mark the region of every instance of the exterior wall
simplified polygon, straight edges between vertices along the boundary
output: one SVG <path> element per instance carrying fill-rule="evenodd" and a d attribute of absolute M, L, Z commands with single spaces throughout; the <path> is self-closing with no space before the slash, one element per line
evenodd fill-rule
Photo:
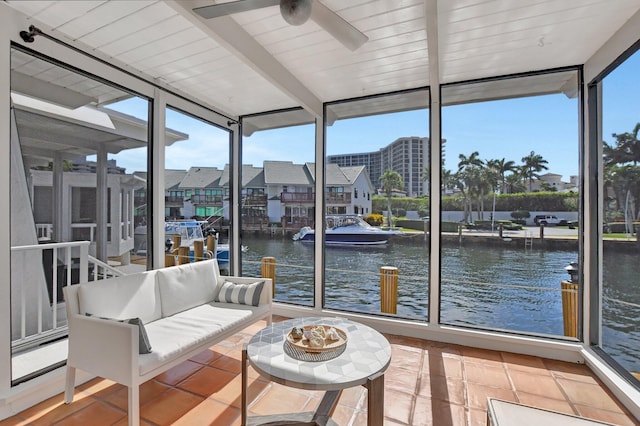
<path fill-rule="evenodd" d="M 550 214 L 569 221 L 577 222 L 579 218 L 578 212 L 557 212 L 535 211 L 530 211 L 530 217 L 526 220 L 527 226 L 536 226 L 533 222 L 534 216 L 542 214 Z M 451 222 L 461 222 L 464 218 L 464 213 L 461 211 L 443 211 L 441 217 L 442 221 Z M 497 211 L 495 214 L 495 220 L 512 220 L 511 211 Z M 485 211 L 484 214 L 485 220 L 490 220 L 492 211 Z M 472 217 L 476 219 L 476 214 L 474 211 Z"/>
<path fill-rule="evenodd" d="M 369 184 L 369 182 L 365 174 L 361 173 L 356 179 L 351 189 L 352 193 L 350 210 L 349 213 L 355 213 L 355 207 L 358 207 L 358 211 L 363 210 L 365 215 L 372 212 L 372 205 L 371 196 L 374 190 Z M 357 188 L 358 197 L 355 199 L 355 191 Z"/>

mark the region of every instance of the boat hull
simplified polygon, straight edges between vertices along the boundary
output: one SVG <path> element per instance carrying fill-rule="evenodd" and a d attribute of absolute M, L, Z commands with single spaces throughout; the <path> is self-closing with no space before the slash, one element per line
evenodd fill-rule
<path fill-rule="evenodd" d="M 371 245 L 376 246 L 387 244 L 389 239 L 393 235 L 376 235 L 372 233 L 372 235 L 366 234 L 334 234 L 327 232 L 325 236 L 325 245 L 352 245 L 367 246 Z M 298 240 L 305 243 L 313 243 L 315 240 L 315 231 L 310 231 Z"/>

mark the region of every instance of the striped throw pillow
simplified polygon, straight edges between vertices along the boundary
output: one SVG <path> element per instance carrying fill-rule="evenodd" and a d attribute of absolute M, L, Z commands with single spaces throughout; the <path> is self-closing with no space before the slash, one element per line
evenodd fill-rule
<path fill-rule="evenodd" d="M 260 281 L 250 284 L 241 284 L 225 281 L 222 285 L 218 294 L 215 299 L 216 302 L 232 303 L 258 306 L 264 285 L 264 281 Z"/>

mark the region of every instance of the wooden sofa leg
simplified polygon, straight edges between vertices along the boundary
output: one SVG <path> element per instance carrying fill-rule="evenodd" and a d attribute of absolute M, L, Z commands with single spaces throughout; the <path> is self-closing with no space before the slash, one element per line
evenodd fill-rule
<path fill-rule="evenodd" d="M 140 422 L 140 413 L 139 406 L 140 408 L 139 391 L 139 386 L 134 385 L 128 387 L 128 410 L 129 426 L 139 426 Z"/>
<path fill-rule="evenodd" d="M 71 366 L 67 365 L 66 375 L 65 390 L 65 396 L 64 400 L 66 404 L 70 404 L 73 400 L 75 387 L 75 378 L 76 368 Z"/>

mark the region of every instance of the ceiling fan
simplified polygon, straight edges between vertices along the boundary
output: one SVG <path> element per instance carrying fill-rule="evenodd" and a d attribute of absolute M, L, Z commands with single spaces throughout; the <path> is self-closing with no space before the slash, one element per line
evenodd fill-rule
<path fill-rule="evenodd" d="M 369 38 L 337 14 L 317 0 L 238 0 L 230 2 L 211 5 L 192 9 L 195 13 L 206 19 L 214 18 L 266 7 L 274 6 L 279 4 L 282 17 L 291 25 L 302 25 L 310 18 L 349 49 L 355 51 L 367 41 Z"/>

